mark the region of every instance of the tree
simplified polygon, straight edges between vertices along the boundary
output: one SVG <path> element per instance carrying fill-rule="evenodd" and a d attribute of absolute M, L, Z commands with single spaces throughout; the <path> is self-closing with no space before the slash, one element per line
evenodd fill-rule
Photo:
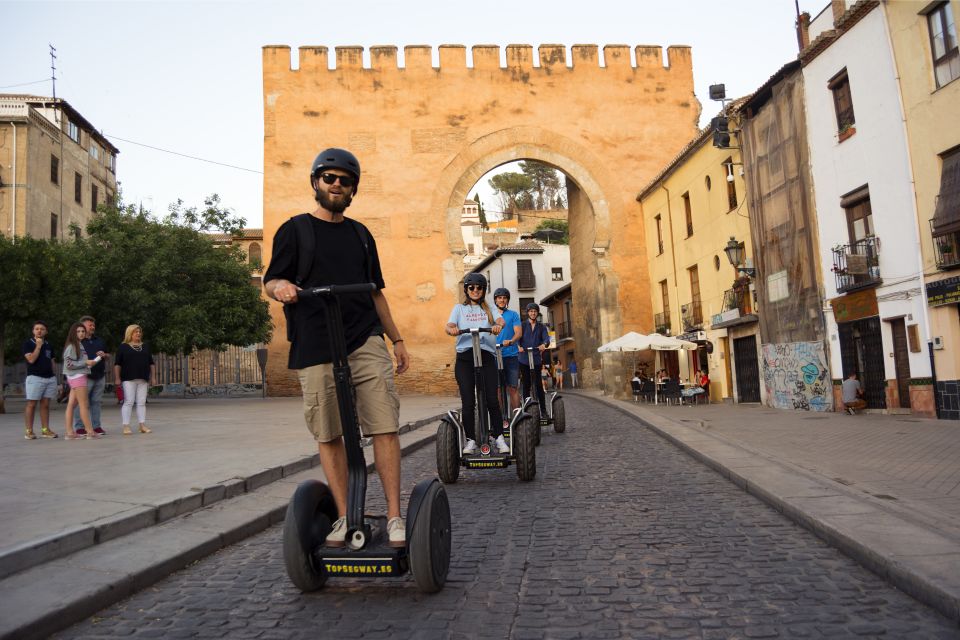
<path fill-rule="evenodd" d="M 567 221 L 552 219 L 548 219 L 540 222 L 533 233 L 534 237 L 538 237 L 546 241 L 551 244 L 560 244 L 569 245 L 569 226 Z"/>
<path fill-rule="evenodd" d="M 118 345 L 128 324 L 139 324 L 154 352 L 189 353 L 196 349 L 222 349 L 229 345 L 243 345 L 270 340 L 271 326 L 267 303 L 250 283 L 250 268 L 238 247 L 216 248 L 210 237 L 200 232 L 214 227 L 235 232 L 242 228 L 244 220 L 232 218 L 229 211 L 219 206 L 219 198 L 214 195 L 205 200 L 205 210 L 183 209 L 180 200 L 163 221 L 156 221 L 145 211 L 118 202 L 102 208 L 88 226 L 89 268 L 95 274 L 91 305 L 104 329 L 101 333 L 108 344 Z"/>
<path fill-rule="evenodd" d="M 565 202 L 566 188 L 561 176 L 556 169 L 539 161 L 529 160 L 518 162 L 522 173 L 530 179 L 531 185 L 530 193 L 532 200 L 532 208 L 539 210 L 545 210 L 554 207 L 558 201 Z"/>
<path fill-rule="evenodd" d="M 478 212 L 479 222 L 483 230 L 489 229 L 489 226 L 486 217 L 485 211 L 481 202 L 478 194 L 476 192 L 473 199 L 478 205 Z"/>
<path fill-rule="evenodd" d="M 499 198 L 502 212 L 509 213 L 517 209 L 524 208 L 531 201 L 530 191 L 534 185 L 530 177 L 521 173 L 507 172 L 493 176 L 488 182 L 495 194 Z"/>

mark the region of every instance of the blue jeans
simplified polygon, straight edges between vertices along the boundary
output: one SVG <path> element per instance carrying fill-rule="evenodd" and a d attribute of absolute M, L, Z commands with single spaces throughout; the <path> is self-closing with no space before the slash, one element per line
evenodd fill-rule
<path fill-rule="evenodd" d="M 101 427 L 101 419 L 102 397 L 104 392 L 105 382 L 105 378 L 95 379 L 88 377 L 87 382 L 87 388 L 89 400 L 89 408 L 91 423 L 93 428 L 97 428 Z M 74 429 L 79 429 L 84 428 L 80 416 L 80 412 L 76 411 L 74 419 Z"/>

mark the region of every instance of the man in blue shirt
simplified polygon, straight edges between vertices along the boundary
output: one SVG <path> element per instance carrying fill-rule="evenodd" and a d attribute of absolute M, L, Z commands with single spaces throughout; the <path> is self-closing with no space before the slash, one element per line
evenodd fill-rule
<path fill-rule="evenodd" d="M 105 344 L 100 338 L 95 336 L 96 322 L 92 316 L 87 315 L 78 320 L 86 327 L 86 338 L 81 341 L 89 359 L 93 359 L 100 355 L 101 361 L 91 368 L 91 372 L 88 376 L 87 387 L 89 398 L 89 408 L 91 424 L 95 435 L 100 436 L 106 435 L 101 425 L 102 398 L 105 385 L 105 378 L 106 362 L 109 357 Z M 86 435 L 86 431 L 80 418 L 79 411 L 76 411 L 74 419 L 74 430 L 79 435 Z"/>
<path fill-rule="evenodd" d="M 25 341 L 21 350 L 27 362 L 27 375 L 25 383 L 26 406 L 24 414 L 25 418 L 25 438 L 29 440 L 37 439 L 33 429 L 35 411 L 38 401 L 40 406 L 41 436 L 45 438 L 58 438 L 57 434 L 49 429 L 49 408 L 50 400 L 56 397 L 57 389 L 56 379 L 53 369 L 54 351 L 52 345 L 46 340 L 47 330 L 46 323 L 38 320 L 33 325 L 32 331 L 33 337 Z"/>
<path fill-rule="evenodd" d="M 545 391 L 541 382 L 542 358 L 542 352 L 551 344 L 548 330 L 539 320 L 539 305 L 532 302 L 527 305 L 526 310 L 527 319 L 522 323 L 522 334 L 519 346 L 520 357 L 522 358 L 521 375 L 525 395 L 532 397 L 531 387 L 535 389 L 542 415 L 547 415 L 546 406 Z M 532 373 L 529 368 L 527 350 L 533 353 L 534 368 Z"/>
<path fill-rule="evenodd" d="M 497 336 L 497 342 L 501 347 L 502 356 L 510 407 L 501 407 L 505 426 L 509 423 L 510 410 L 521 406 L 518 390 L 519 363 L 518 356 L 519 352 L 517 345 L 522 335 L 522 325 L 519 313 L 508 309 L 510 298 L 510 292 L 505 288 L 499 288 L 494 291 L 494 301 L 501 314 L 504 321 L 503 329 Z"/>

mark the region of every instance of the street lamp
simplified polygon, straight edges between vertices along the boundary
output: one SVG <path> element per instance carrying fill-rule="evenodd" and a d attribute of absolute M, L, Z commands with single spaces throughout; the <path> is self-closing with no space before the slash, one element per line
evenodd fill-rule
<path fill-rule="evenodd" d="M 742 272 L 749 277 L 754 277 L 756 273 L 756 268 L 741 266 L 745 261 L 745 248 L 744 243 L 737 241 L 735 237 L 731 236 L 724 249 L 726 255 L 730 264 L 736 268 L 738 272 Z"/>

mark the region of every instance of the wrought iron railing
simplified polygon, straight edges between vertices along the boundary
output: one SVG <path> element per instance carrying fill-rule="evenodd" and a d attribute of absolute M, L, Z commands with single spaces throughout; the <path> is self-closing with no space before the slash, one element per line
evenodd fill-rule
<path fill-rule="evenodd" d="M 960 267 L 960 231 L 933 237 L 934 250 L 937 269 L 945 270 Z M 931 231 L 934 231 L 933 220 L 930 220 Z"/>
<path fill-rule="evenodd" d="M 833 257 L 833 266 L 832 270 L 835 275 L 837 292 L 842 293 L 873 286 L 881 283 L 878 254 L 880 246 L 879 238 L 871 236 L 848 244 L 836 246 L 832 249 Z"/>
<path fill-rule="evenodd" d="M 700 300 L 694 300 L 682 306 L 682 318 L 685 330 L 696 329 L 702 328 L 703 322 L 702 308 Z"/>
<path fill-rule="evenodd" d="M 725 291 L 724 296 L 724 303 L 723 310 L 728 311 L 736 309 L 739 310 L 741 317 L 752 313 L 752 302 L 749 287 L 735 287 Z"/>
<path fill-rule="evenodd" d="M 556 331 L 558 339 L 563 339 L 572 337 L 572 330 L 571 323 L 567 321 L 557 323 Z"/>
<path fill-rule="evenodd" d="M 668 313 L 659 313 L 655 315 L 654 321 L 655 327 L 655 332 L 664 335 L 670 335 L 671 331 L 671 322 Z"/>

